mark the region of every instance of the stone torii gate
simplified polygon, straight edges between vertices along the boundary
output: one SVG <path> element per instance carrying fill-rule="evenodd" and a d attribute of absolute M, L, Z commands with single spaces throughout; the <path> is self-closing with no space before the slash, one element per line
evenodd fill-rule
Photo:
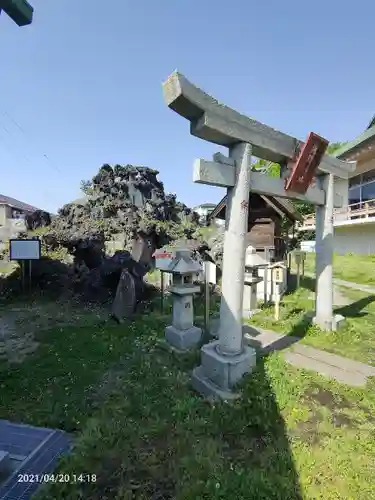
<path fill-rule="evenodd" d="M 32 23 L 34 8 L 25 0 L 0 0 L 0 16 L 2 10 L 20 27 L 28 25 Z"/>
<path fill-rule="evenodd" d="M 316 183 L 301 192 L 286 191 L 284 179 L 273 178 L 251 170 L 251 155 L 284 165 L 295 158 L 296 150 L 301 143 L 296 139 L 256 121 L 222 104 L 192 84 L 180 73 L 174 71 L 163 85 L 164 99 L 169 107 L 189 121 L 191 134 L 207 141 L 229 148 L 229 158 L 220 153 L 214 154 L 213 161 L 195 160 L 193 178 L 194 182 L 227 188 L 227 210 L 224 245 L 219 340 L 203 346 L 201 350 L 201 365 L 193 371 L 192 385 L 204 395 L 228 399 L 239 396 L 232 389 L 245 373 L 251 372 L 256 363 L 255 351 L 244 343 L 242 328 L 242 310 L 246 243 L 245 238 L 247 229 L 249 192 L 308 201 L 316 205 L 316 301 L 314 322 L 323 329 L 336 330 L 338 318 L 333 316 L 333 288 L 332 271 L 333 249 L 333 209 L 342 206 L 342 198 L 334 193 L 334 176 L 346 179 L 356 166 L 355 162 L 345 162 L 324 154 L 316 171 Z"/>

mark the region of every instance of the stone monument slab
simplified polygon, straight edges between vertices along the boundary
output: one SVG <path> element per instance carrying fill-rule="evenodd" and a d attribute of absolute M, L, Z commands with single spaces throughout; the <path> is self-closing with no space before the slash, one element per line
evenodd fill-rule
<path fill-rule="evenodd" d="M 131 318 L 135 311 L 136 305 L 136 292 L 135 281 L 132 275 L 125 269 L 123 269 L 120 278 L 117 288 L 115 297 L 112 308 L 112 316 L 120 323 L 125 319 Z"/>

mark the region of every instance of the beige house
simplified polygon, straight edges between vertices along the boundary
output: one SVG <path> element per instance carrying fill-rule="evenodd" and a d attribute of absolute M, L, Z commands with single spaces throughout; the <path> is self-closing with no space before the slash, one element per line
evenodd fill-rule
<path fill-rule="evenodd" d="M 37 208 L 17 200 L 7 196 L 0 195 L 0 242 L 16 236 L 19 231 L 25 229 L 25 224 L 24 220 L 25 216 L 32 213 L 37 210 Z"/>
<path fill-rule="evenodd" d="M 351 174 L 349 180 L 335 179 L 335 191 L 345 198 L 343 208 L 334 210 L 334 252 L 343 255 L 348 253 L 363 254 L 375 254 L 375 117 L 374 117 L 365 132 L 355 139 L 348 143 L 335 153 L 336 157 L 348 161 L 357 161 L 356 171 Z M 306 217 L 299 231 L 315 230 L 315 215 Z"/>

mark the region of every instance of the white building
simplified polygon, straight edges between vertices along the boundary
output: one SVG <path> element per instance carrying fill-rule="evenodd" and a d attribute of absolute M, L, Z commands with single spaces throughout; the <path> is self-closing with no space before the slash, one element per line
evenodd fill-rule
<path fill-rule="evenodd" d="M 357 170 L 351 174 L 349 180 L 335 179 L 335 191 L 345 198 L 343 208 L 335 210 L 334 219 L 334 252 L 343 255 L 348 253 L 365 254 L 375 254 L 375 116 L 364 133 L 338 150 L 334 156 L 347 161 L 357 160 Z M 299 231 L 315 230 L 315 214 L 306 217 Z"/>
<path fill-rule="evenodd" d="M 194 211 L 200 216 L 200 220 L 201 224 L 206 222 L 209 215 L 214 209 L 216 206 L 216 204 L 206 203 L 197 206 L 193 208 L 193 212 Z"/>

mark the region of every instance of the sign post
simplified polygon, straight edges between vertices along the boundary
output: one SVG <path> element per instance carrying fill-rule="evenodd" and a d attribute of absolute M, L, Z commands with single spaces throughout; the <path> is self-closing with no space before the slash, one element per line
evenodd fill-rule
<path fill-rule="evenodd" d="M 278 321 L 280 317 L 280 300 L 279 287 L 277 286 L 276 285 L 275 303 L 275 308 L 274 317 L 276 321 Z"/>
<path fill-rule="evenodd" d="M 28 288 L 31 289 L 32 275 L 32 261 L 40 260 L 41 256 L 41 243 L 40 239 L 9 239 L 10 247 L 10 252 L 9 257 L 10 261 L 16 261 L 20 262 L 21 270 L 22 282 L 22 286 L 23 292 L 25 289 L 26 273 L 26 269 L 25 262 L 28 262 Z"/>
<path fill-rule="evenodd" d="M 304 262 L 306 258 L 306 252 L 301 251 L 297 250 L 294 250 L 293 255 L 294 253 L 294 257 L 295 263 L 297 267 L 297 289 L 300 287 L 301 265 L 303 270 L 302 273 L 302 277 L 304 274 Z"/>
<path fill-rule="evenodd" d="M 204 261 L 204 278 L 205 302 L 204 317 L 204 321 L 205 333 L 208 334 L 209 332 L 209 327 L 210 305 L 210 283 L 216 284 L 216 265 L 209 261 Z"/>
<path fill-rule="evenodd" d="M 272 269 L 273 276 L 272 277 L 272 281 L 274 282 L 275 286 L 275 306 L 274 317 L 276 321 L 278 321 L 280 317 L 280 286 L 283 282 L 283 273 L 285 269 L 283 266 L 279 265 L 275 265 Z"/>
<path fill-rule="evenodd" d="M 165 286 L 164 279 L 164 274 L 168 269 L 172 261 L 173 256 L 172 252 L 168 250 L 164 248 L 162 249 L 157 249 L 152 256 L 155 258 L 155 268 L 160 270 L 160 289 L 161 287 L 160 296 L 160 309 L 162 315 L 164 311 L 164 290 Z"/>
<path fill-rule="evenodd" d="M 160 283 L 161 288 L 160 303 L 160 311 L 162 315 L 164 311 L 164 272 L 162 271 L 160 271 L 161 278 Z"/>
<path fill-rule="evenodd" d="M 305 260 L 303 257 L 302 262 L 302 277 L 304 277 L 305 269 Z"/>

